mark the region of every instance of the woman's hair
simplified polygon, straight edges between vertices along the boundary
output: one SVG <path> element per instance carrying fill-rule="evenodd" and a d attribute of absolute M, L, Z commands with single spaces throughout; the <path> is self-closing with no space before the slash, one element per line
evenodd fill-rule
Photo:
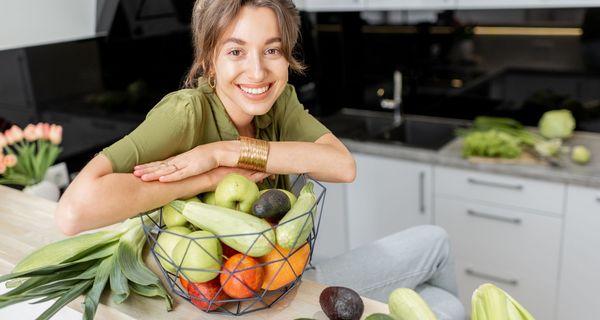
<path fill-rule="evenodd" d="M 211 76 L 214 72 L 213 65 L 219 39 L 225 30 L 237 16 L 243 6 L 262 7 L 272 9 L 278 20 L 282 42 L 281 52 L 290 65 L 291 70 L 302 74 L 304 67 L 302 63 L 293 57 L 293 51 L 298 39 L 300 23 L 299 13 L 292 0 L 197 0 L 193 8 L 191 28 L 193 37 L 194 61 L 185 79 L 184 86 L 189 88 L 197 86 L 197 78 L 201 75 Z"/>

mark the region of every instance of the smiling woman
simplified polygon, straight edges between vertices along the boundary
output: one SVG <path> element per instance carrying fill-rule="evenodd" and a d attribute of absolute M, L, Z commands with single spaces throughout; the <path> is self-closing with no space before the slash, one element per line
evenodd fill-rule
<path fill-rule="evenodd" d="M 215 189 L 217 183 L 226 175 L 232 172 L 240 173 L 255 181 L 267 180 L 261 183 L 265 186 L 285 188 L 289 186 L 288 174 L 307 174 L 318 180 L 334 182 L 349 182 L 355 178 L 355 163 L 349 151 L 330 131 L 307 112 L 298 100 L 293 86 L 288 84 L 288 71 L 302 72 L 303 65 L 292 56 L 300 28 L 298 12 L 291 0 L 197 0 L 193 10 L 192 27 L 195 56 L 183 89 L 168 94 L 149 112 L 145 120 L 132 132 L 104 150 L 90 161 L 68 188 L 59 203 L 56 213 L 57 224 L 64 233 L 72 234 L 114 223 L 137 214 L 163 205 L 175 199 L 184 198 Z"/>

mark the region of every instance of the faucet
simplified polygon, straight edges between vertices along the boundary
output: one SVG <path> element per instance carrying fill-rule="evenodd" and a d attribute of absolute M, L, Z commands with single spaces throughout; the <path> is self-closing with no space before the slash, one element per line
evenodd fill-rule
<path fill-rule="evenodd" d="M 401 110 L 402 100 L 402 75 L 400 71 L 394 71 L 393 80 L 393 99 L 383 99 L 380 104 L 382 108 L 387 109 L 392 109 L 394 113 L 393 114 L 393 126 L 399 126 L 402 122 Z"/>

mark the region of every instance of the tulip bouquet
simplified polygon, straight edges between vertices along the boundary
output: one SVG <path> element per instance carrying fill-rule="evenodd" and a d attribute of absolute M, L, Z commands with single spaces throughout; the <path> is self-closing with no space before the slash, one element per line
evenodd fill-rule
<path fill-rule="evenodd" d="M 47 170 L 55 161 L 62 149 L 59 145 L 62 140 L 62 126 L 53 124 L 43 123 L 38 123 L 37 125 L 31 124 L 27 125 L 24 130 L 15 125 L 3 133 L 0 133 L 0 184 L 10 184 L 26 186 L 37 184 L 43 180 Z"/>

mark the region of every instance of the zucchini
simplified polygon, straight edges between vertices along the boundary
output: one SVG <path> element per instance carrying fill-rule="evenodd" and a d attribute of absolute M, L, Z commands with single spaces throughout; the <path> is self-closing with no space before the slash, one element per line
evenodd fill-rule
<path fill-rule="evenodd" d="M 393 318 L 398 319 L 408 319 L 431 320 L 435 320 L 437 319 L 435 315 L 428 305 L 418 293 L 409 288 L 398 288 L 393 290 L 389 297 L 388 303 L 389 311 Z M 505 318 L 497 318 L 501 320 Z"/>
<path fill-rule="evenodd" d="M 188 221 L 200 229 L 212 232 L 219 237 L 219 239 L 230 247 L 249 256 L 258 257 L 266 255 L 274 248 L 275 238 L 275 234 L 270 224 L 264 220 L 243 212 L 232 209 L 217 206 L 198 202 L 185 202 L 177 200 L 170 203 L 175 209 L 181 211 Z"/>
<path fill-rule="evenodd" d="M 313 190 L 313 183 L 309 181 L 304 185 L 296 202 L 280 221 L 275 230 L 278 244 L 287 250 L 290 250 L 303 244 L 307 239 L 312 229 L 314 222 L 314 215 L 316 207 L 316 197 Z"/>

